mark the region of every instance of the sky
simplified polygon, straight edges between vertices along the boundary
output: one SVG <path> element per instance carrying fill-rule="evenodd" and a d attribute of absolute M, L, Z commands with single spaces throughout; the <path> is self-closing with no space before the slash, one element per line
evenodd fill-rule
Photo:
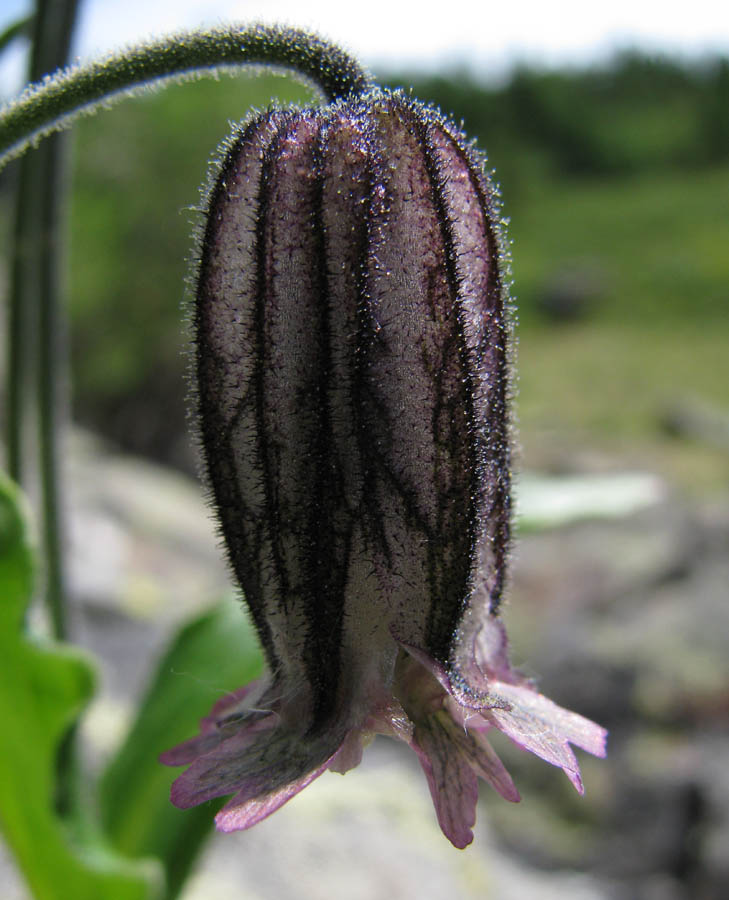
<path fill-rule="evenodd" d="M 555 0 L 434 0 L 408 3 L 397 0 L 255 0 L 82 0 L 82 11 L 75 52 L 85 58 L 165 32 L 227 21 L 275 21 L 314 29 L 354 52 L 375 74 L 379 71 L 416 67 L 459 66 L 494 77 L 502 76 L 516 62 L 552 65 L 578 64 L 606 58 L 617 48 L 638 46 L 651 51 L 668 51 L 693 56 L 708 52 L 729 53 L 729 10 L 721 0 L 694 0 L 678 3 L 671 0 L 615 0 L 597 5 L 580 0 L 559 3 Z M 16 89 L 23 70 L 19 48 L 0 63 L 0 86 L 4 93 Z M 0 30 L 32 7 L 30 0 L 0 0 Z"/>

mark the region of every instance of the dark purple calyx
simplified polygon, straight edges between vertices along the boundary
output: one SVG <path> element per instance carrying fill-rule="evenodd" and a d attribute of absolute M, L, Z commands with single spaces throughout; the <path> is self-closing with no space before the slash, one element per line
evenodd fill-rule
<path fill-rule="evenodd" d="M 346 703 L 352 659 L 373 655 L 393 637 L 435 659 L 467 695 L 467 667 L 483 616 L 497 612 L 503 592 L 510 538 L 510 463 L 507 350 L 510 328 L 505 308 L 493 192 L 480 158 L 440 114 L 398 94 L 378 91 L 317 110 L 270 111 L 251 120 L 231 141 L 210 193 L 200 258 L 195 317 L 199 408 L 206 467 L 232 566 L 241 585 L 274 678 L 306 685 L 301 701 L 316 727 Z"/>

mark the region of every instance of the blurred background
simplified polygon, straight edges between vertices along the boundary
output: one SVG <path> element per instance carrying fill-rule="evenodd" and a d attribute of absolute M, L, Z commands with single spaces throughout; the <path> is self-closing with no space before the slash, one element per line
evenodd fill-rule
<path fill-rule="evenodd" d="M 410 776 L 413 762 L 378 742 L 368 767 L 342 781 L 328 776 L 258 830 L 214 841 L 188 897 L 315 898 L 348 897 L 516 897 L 723 898 L 729 881 L 729 340 L 729 18 L 713 4 L 612 3 L 596 12 L 585 4 L 485 3 L 343 5 L 230 2 L 87 0 L 82 6 L 76 49 L 84 57 L 164 31 L 228 20 L 262 19 L 312 27 L 356 52 L 382 84 L 401 87 L 453 117 L 489 157 L 508 217 L 517 323 L 521 532 L 507 617 L 517 661 L 540 675 L 545 694 L 611 728 L 609 762 L 586 761 L 587 798 L 575 798 L 558 774 L 501 746 L 525 800 L 516 808 L 482 795 L 476 844 L 464 855 L 442 846 L 424 785 Z M 90 728 L 102 754 L 122 728 L 119 717 L 141 686 L 129 672 L 144 671 L 167 626 L 225 589 L 226 580 L 198 486 L 186 401 L 185 283 L 194 246 L 190 235 L 208 161 L 222 138 L 253 107 L 312 100 L 306 89 L 286 77 L 268 74 L 207 79 L 168 87 L 81 121 L 74 130 L 68 287 L 73 421 L 71 502 L 82 638 L 103 654 L 108 694 Z M 22 84 L 24 47 L 19 42 L 0 65 L 0 97 L 9 98 Z M 0 173 L 0 229 L 7 236 L 14 169 Z M 0 17 L 10 23 L 27 9 L 21 0 L 4 0 Z M 108 640 L 109 616 L 125 623 L 127 642 Z"/>

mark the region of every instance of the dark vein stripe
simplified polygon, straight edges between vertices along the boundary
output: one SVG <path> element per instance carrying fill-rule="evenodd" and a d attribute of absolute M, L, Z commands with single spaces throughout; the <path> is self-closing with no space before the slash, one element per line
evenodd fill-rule
<path fill-rule="evenodd" d="M 354 424 L 362 467 L 363 490 L 361 524 L 371 552 L 376 548 L 389 559 L 389 555 L 381 510 L 377 502 L 376 479 L 383 466 L 378 457 L 372 438 L 372 407 L 377 411 L 378 400 L 372 390 L 370 368 L 371 351 L 377 340 L 378 327 L 373 312 L 374 222 L 382 217 L 384 200 L 381 190 L 385 182 L 384 161 L 387 155 L 386 149 L 378 139 L 374 125 L 372 103 L 366 102 L 361 105 L 358 114 L 367 148 L 366 161 L 368 183 L 365 193 L 364 214 L 358 240 L 356 279 L 357 283 L 357 337 L 353 367 L 353 400 Z"/>
<path fill-rule="evenodd" d="M 271 279 L 267 270 L 269 221 L 273 211 L 271 200 L 273 172 L 280 146 L 295 127 L 295 118 L 293 114 L 283 114 L 273 139 L 263 151 L 258 202 L 258 216 L 256 230 L 255 348 L 255 369 L 254 382 L 258 448 L 257 453 L 262 468 L 265 497 L 266 538 L 270 541 L 273 573 L 276 582 L 274 589 L 283 612 L 287 614 L 290 597 L 290 585 L 281 545 L 281 534 L 280 507 L 277 496 L 277 486 L 272 471 L 270 451 L 272 438 L 268 432 L 266 402 L 265 377 L 270 365 L 269 356 L 270 351 L 268 337 L 266 333 L 267 317 L 267 308 L 270 303 Z M 263 604 L 266 614 L 271 615 L 272 610 L 268 606 L 269 601 Z"/>
<path fill-rule="evenodd" d="M 269 126 L 269 120 L 254 119 L 244 130 L 229 149 L 209 201 L 205 233 L 203 238 L 198 279 L 198 293 L 194 319 L 196 338 L 196 355 L 202 440 L 208 477 L 219 511 L 229 559 L 243 591 L 269 665 L 275 670 L 278 664 L 261 586 L 260 565 L 260 539 L 251 541 L 250 527 L 254 525 L 241 491 L 236 469 L 231 425 L 226 426 L 219 404 L 221 399 L 214 388 L 212 368 L 223 366 L 211 344 L 209 322 L 215 317 L 214 306 L 224 298 L 215 296 L 212 281 L 212 258 L 217 246 L 218 238 L 227 222 L 221 211 L 229 201 L 227 183 L 233 179 L 240 159 L 246 154 L 257 153 L 262 139 L 271 138 L 265 133 Z M 234 419 L 239 418 L 245 395 L 238 404 Z"/>
<path fill-rule="evenodd" d="M 467 459 L 461 460 L 470 476 L 471 488 L 468 493 L 468 512 L 466 516 L 466 539 L 446 527 L 446 505 L 463 499 L 440 496 L 439 519 L 435 532 L 441 537 L 438 542 L 430 542 L 429 577 L 432 600 L 426 630 L 427 647 L 435 658 L 443 662 L 448 660 L 452 643 L 473 585 L 473 551 L 477 534 L 477 513 L 475 499 L 479 489 L 478 481 L 479 463 L 478 447 L 473 439 L 476 423 L 474 409 L 474 373 L 465 338 L 461 286 L 456 264 L 454 229 L 457 223 L 453 222 L 446 204 L 444 176 L 436 158 L 430 131 L 433 127 L 420 110 L 409 107 L 411 121 L 421 145 L 425 168 L 429 178 L 431 201 L 435 209 L 444 250 L 446 277 L 456 323 L 455 339 L 460 363 L 460 380 L 466 386 L 460 397 L 464 403 L 468 434 L 472 439 L 465 441 L 465 447 L 452 448 L 459 452 L 466 451 Z M 438 571 L 443 549 L 441 541 L 457 546 L 456 570 Z M 438 420 L 441 410 L 433 408 L 433 435 L 438 433 Z M 436 481 L 442 458 L 440 453 L 436 458 Z M 444 583 L 437 575 L 450 577 L 452 583 Z M 447 373 L 439 372 L 435 377 L 440 380 Z M 453 398 L 446 396 L 444 402 L 452 402 Z M 447 458 L 446 464 L 455 461 Z M 459 524 L 451 523 L 456 530 Z"/>
<path fill-rule="evenodd" d="M 508 572 L 508 558 L 511 548 L 511 451 L 509 429 L 508 391 L 510 383 L 508 365 L 508 313 L 504 306 L 504 292 L 499 263 L 501 255 L 498 237 L 494 228 L 495 216 L 481 161 L 474 159 L 444 126 L 444 132 L 450 139 L 453 151 L 462 161 L 469 176 L 471 185 L 478 199 L 483 221 L 484 237 L 490 262 L 488 275 L 487 294 L 495 316 L 489 319 L 489 326 L 482 340 L 496 357 L 496 369 L 489 380 L 489 415 L 485 448 L 489 467 L 484 474 L 492 491 L 496 495 L 481 513 L 488 517 L 490 542 L 495 556 L 493 582 L 490 586 L 490 612 L 497 615 L 505 591 Z M 481 346 L 478 351 L 482 355 L 485 347 Z"/>
<path fill-rule="evenodd" d="M 332 374 L 332 356 L 330 318 L 330 294 L 327 272 L 330 259 L 323 217 L 323 200 L 325 176 L 322 125 L 320 120 L 313 150 L 314 178 L 312 219 L 315 277 L 312 288 L 316 295 L 317 322 L 312 323 L 310 339 L 317 344 L 317 378 L 318 418 L 314 448 L 315 469 L 310 500 L 308 530 L 309 538 L 305 603 L 306 634 L 304 663 L 314 691 L 311 731 L 315 731 L 323 725 L 333 712 L 340 682 L 340 658 L 344 595 L 344 586 L 348 564 L 348 547 L 340 547 L 337 531 L 337 513 L 343 511 L 344 503 L 341 467 L 337 463 L 334 442 L 330 393 Z"/>

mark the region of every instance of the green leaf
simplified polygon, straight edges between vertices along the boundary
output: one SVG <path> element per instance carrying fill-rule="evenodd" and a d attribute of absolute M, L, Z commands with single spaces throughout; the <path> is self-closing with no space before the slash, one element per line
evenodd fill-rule
<path fill-rule="evenodd" d="M 73 649 L 29 637 L 23 624 L 32 588 L 34 564 L 17 488 L 0 473 L 0 661 L 0 720 L 4 724 L 0 749 L 0 826 L 36 900 L 60 900 L 71 897 L 75 900 L 143 900 L 154 896 L 155 874 L 150 866 L 117 858 L 106 848 L 100 835 L 93 833 L 82 847 L 73 844 L 68 826 L 54 813 L 54 773 L 59 746 L 93 692 L 94 678 L 93 668 L 85 656 Z"/>
<path fill-rule="evenodd" d="M 116 847 L 128 856 L 155 856 L 161 858 L 167 874 L 167 899 L 175 897 L 212 827 L 213 816 L 223 801 L 183 811 L 173 807 L 169 799 L 170 785 L 181 771 L 162 766 L 158 761 L 158 754 L 197 733 L 199 720 L 208 713 L 216 700 L 258 676 L 262 669 L 262 659 L 255 635 L 237 601 L 230 599 L 184 626 L 160 664 L 136 721 L 122 747 L 102 778 L 100 794 L 101 812 L 107 830 Z"/>

